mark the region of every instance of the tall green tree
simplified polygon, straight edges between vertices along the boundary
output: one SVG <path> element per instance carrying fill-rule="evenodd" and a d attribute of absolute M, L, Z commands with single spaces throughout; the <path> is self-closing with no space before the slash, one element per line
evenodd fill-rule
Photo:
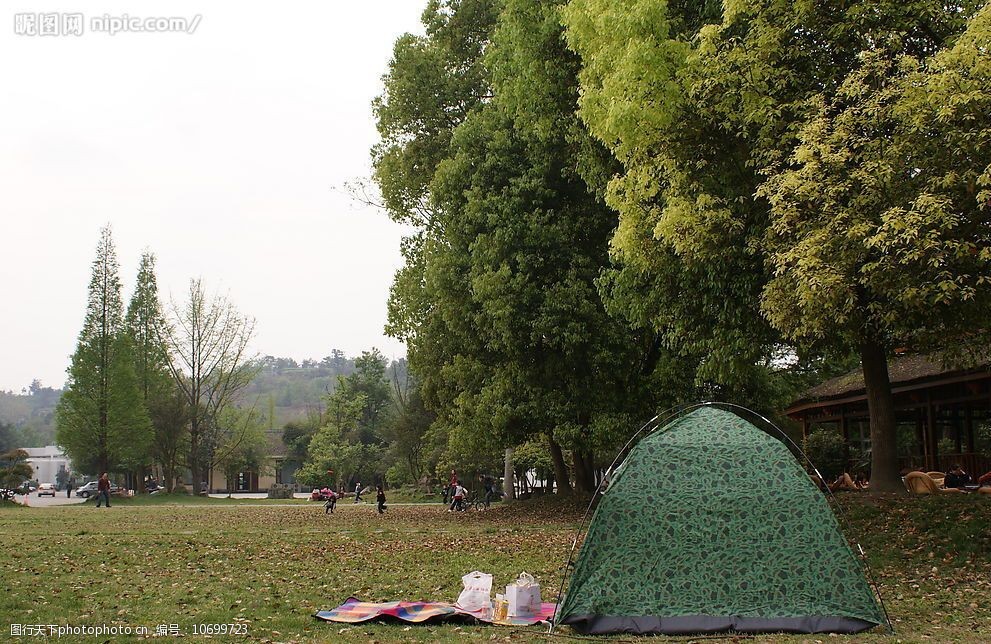
<path fill-rule="evenodd" d="M 407 369 L 400 369 L 399 361 L 392 364 L 389 370 L 389 377 L 394 408 L 387 429 L 386 436 L 390 451 L 389 456 L 393 463 L 392 482 L 418 483 L 425 472 L 432 470 L 436 462 L 431 462 L 430 445 L 427 438 L 430 428 L 436 417 L 425 405 L 419 384 Z"/>
<path fill-rule="evenodd" d="M 385 430 L 389 423 L 393 405 L 392 393 L 385 375 L 387 361 L 378 349 L 364 352 L 355 359 L 355 372 L 346 377 L 340 378 L 334 395 L 342 400 L 361 400 L 360 414 L 352 430 L 346 437 L 353 442 L 369 445 L 384 445 L 386 441 Z M 333 413 L 332 406 L 328 406 L 328 413 Z"/>
<path fill-rule="evenodd" d="M 823 342 L 860 350 L 871 415 L 872 487 L 891 492 L 899 489 L 894 410 L 886 359 L 895 347 L 935 350 L 958 338 L 972 343 L 991 315 L 991 118 L 991 7 L 984 7 L 953 46 L 928 57 L 918 58 L 899 33 L 860 57 L 859 63 L 834 95 L 820 97 L 817 112 L 799 132 L 800 143 L 786 166 L 771 176 L 761 191 L 772 202 L 772 225 L 768 238 L 774 272 L 764 291 L 763 309 L 771 321 L 796 341 Z"/>
<path fill-rule="evenodd" d="M 735 386 L 755 379 L 784 342 L 799 342 L 798 350 L 814 353 L 824 347 L 799 341 L 767 313 L 761 302 L 774 270 L 774 247 L 767 243 L 774 217 L 764 182 L 794 153 L 804 127 L 821 111 L 822 97 L 832 96 L 861 65 L 861 55 L 898 34 L 907 55 L 928 58 L 960 34 L 978 2 L 947 4 L 930 0 L 903 2 L 784 2 L 752 0 L 702 4 L 703 14 L 683 3 L 647 0 L 619 5 L 601 0 L 572 0 L 565 14 L 569 42 L 583 58 L 581 117 L 624 166 L 610 185 L 608 201 L 620 214 L 620 224 L 612 243 L 619 270 L 610 276 L 613 302 L 633 320 L 656 329 L 668 344 L 699 355 L 698 378 Z M 877 489 L 895 486 L 889 463 L 876 470 L 884 481 Z M 875 419 L 879 437 L 893 434 L 893 424 Z M 887 355 L 883 354 L 864 365 L 866 371 Z M 879 440 L 877 458 L 884 458 L 884 441 Z"/>
<path fill-rule="evenodd" d="M 437 224 L 429 195 L 429 185 L 439 162 L 448 156 L 453 131 L 489 94 L 487 71 L 481 62 L 502 0 L 429 0 L 421 18 L 425 33 L 421 35 L 405 34 L 396 41 L 388 72 L 384 77 L 384 93 L 373 101 L 380 141 L 372 150 L 374 178 L 381 193 L 383 204 L 392 219 L 431 231 Z"/>
<path fill-rule="evenodd" d="M 607 248 L 616 218 L 597 194 L 612 168 L 608 155 L 589 135 L 573 112 L 578 96 L 578 58 L 563 45 L 558 1 L 508 0 L 502 4 L 482 60 L 491 96 L 474 107 L 456 128 L 425 189 L 432 218 L 396 279 L 390 310 L 390 330 L 406 340 L 413 369 L 455 452 L 488 454 L 537 436 L 549 445 L 560 490 L 569 491 L 572 475 L 579 486 L 589 490 L 594 484 L 596 453 L 611 447 L 645 400 L 639 365 L 650 342 L 608 315 L 598 295 L 596 281 L 608 261 Z"/>
<path fill-rule="evenodd" d="M 152 435 L 151 423 L 142 401 L 126 333 L 118 263 L 109 226 L 102 229 L 88 291 L 87 309 L 75 351 L 72 355 L 66 388 L 56 410 L 57 440 L 78 469 L 86 472 L 121 471 L 132 469 L 146 462 Z"/>
<path fill-rule="evenodd" d="M 125 316 L 125 325 L 141 400 L 151 420 L 153 431 L 148 463 L 143 464 L 137 478 L 139 486 L 143 485 L 144 467 L 154 461 L 161 465 L 167 479 L 173 479 L 178 468 L 177 450 L 171 448 L 182 441 L 187 428 L 184 413 L 177 414 L 173 408 L 175 386 L 169 370 L 168 349 L 165 344 L 166 326 L 158 291 L 154 255 L 145 251 L 141 257 L 134 290 Z M 173 483 L 169 480 L 167 487 Z"/>
<path fill-rule="evenodd" d="M 387 212 L 394 220 L 415 226 L 415 232 L 403 240 L 401 248 L 405 263 L 395 276 L 390 294 L 387 332 L 407 343 L 411 369 L 416 373 L 425 405 L 432 410 L 450 409 L 459 389 L 446 387 L 458 355 L 469 355 L 480 350 L 477 344 L 462 345 L 467 333 L 450 334 L 452 324 L 464 329 L 464 317 L 454 309 L 442 311 L 430 293 L 436 288 L 464 289 L 463 270 L 446 251 L 449 245 L 438 204 L 432 199 L 430 186 L 440 163 L 451 155 L 451 143 L 455 129 L 490 97 L 489 74 L 482 61 L 501 6 L 501 0 L 431 0 L 423 13 L 424 36 L 407 34 L 396 42 L 393 59 L 384 78 L 385 90 L 374 105 L 381 142 L 372 149 L 374 177 Z M 449 424 L 440 418 L 431 431 L 431 443 L 446 443 Z"/>
<path fill-rule="evenodd" d="M 622 375 L 635 360 L 630 334 L 606 314 L 596 292 L 595 281 L 607 260 L 607 241 L 614 224 L 613 215 L 586 184 L 581 167 L 594 161 L 595 148 L 572 112 L 577 96 L 578 59 L 563 47 L 557 2 L 506 1 L 485 60 L 492 73 L 493 98 L 456 131 L 453 156 L 442 164 L 433 185 L 434 198 L 445 214 L 445 235 L 463 268 L 465 283 L 453 291 L 447 304 L 453 313 L 465 298 L 463 338 L 468 348 L 455 362 L 450 389 L 475 381 L 476 390 L 459 391 L 454 426 L 474 438 L 480 429 L 502 447 L 520 443 L 532 436 L 544 436 L 556 461 L 559 489 L 568 491 L 570 480 L 560 445 L 571 450 L 576 483 L 587 489 L 593 484 L 594 456 L 612 416 L 621 413 L 627 381 Z M 479 351 L 471 347 L 473 337 L 482 343 Z"/>

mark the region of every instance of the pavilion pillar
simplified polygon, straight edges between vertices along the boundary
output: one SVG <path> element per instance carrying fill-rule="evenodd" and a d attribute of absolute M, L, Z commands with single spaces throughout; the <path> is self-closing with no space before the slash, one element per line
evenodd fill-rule
<path fill-rule="evenodd" d="M 917 446 L 920 450 L 920 453 L 922 457 L 922 464 L 924 469 L 928 459 L 928 445 L 925 436 L 925 432 L 923 416 L 923 408 L 917 406 L 916 411 L 916 436 Z"/>
<path fill-rule="evenodd" d="M 844 446 L 844 457 L 846 464 L 845 470 L 850 471 L 850 450 L 849 429 L 845 407 L 841 407 L 840 412 L 840 430 L 842 435 Z"/>
<path fill-rule="evenodd" d="M 927 390 L 926 401 L 926 441 L 927 451 L 926 470 L 931 471 L 940 469 L 938 460 L 937 441 L 935 437 L 935 417 L 934 408 L 932 402 L 931 395 Z"/>
<path fill-rule="evenodd" d="M 965 451 L 964 446 L 964 436 L 965 432 L 964 425 L 964 420 L 962 416 L 964 412 L 964 408 L 960 405 L 954 405 L 952 408 L 952 412 L 955 442 L 957 453 L 962 453 Z"/>
<path fill-rule="evenodd" d="M 970 454 L 976 452 L 973 418 L 974 411 L 970 403 L 966 403 L 964 407 L 965 420 L 964 421 L 964 426 L 967 438 L 967 450 Z"/>

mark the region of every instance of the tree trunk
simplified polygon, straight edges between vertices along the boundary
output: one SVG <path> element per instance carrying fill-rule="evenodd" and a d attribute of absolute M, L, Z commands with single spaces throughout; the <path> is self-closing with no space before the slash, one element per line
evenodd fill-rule
<path fill-rule="evenodd" d="M 590 453 L 579 450 L 573 450 L 573 458 L 575 469 L 575 489 L 584 493 L 591 493 L 595 491 L 593 460 Z"/>
<path fill-rule="evenodd" d="M 175 475 L 174 477 L 175 468 L 169 463 L 163 463 L 162 467 L 165 486 L 167 494 L 172 494 L 175 490 Z"/>
<path fill-rule="evenodd" d="M 506 500 L 511 500 L 515 498 L 514 472 L 513 463 L 513 458 L 514 448 L 507 448 L 505 452 L 504 475 L 504 494 Z"/>
<path fill-rule="evenodd" d="M 871 493 L 906 493 L 899 473 L 896 448 L 896 426 L 892 393 L 887 364 L 886 350 L 877 340 L 866 340 L 861 347 L 861 358 L 870 418 L 871 452 L 871 465 L 870 488 Z"/>
<path fill-rule="evenodd" d="M 549 449 L 552 460 L 554 471 L 554 478 L 557 484 L 557 493 L 561 495 L 570 495 L 572 491 L 568 470 L 561 447 L 556 442 L 550 434 L 547 435 Z"/>
<path fill-rule="evenodd" d="M 198 452 L 199 448 L 198 436 L 194 434 L 190 438 L 190 469 L 192 480 L 193 495 L 197 497 L 200 493 L 201 474 L 200 461 Z"/>

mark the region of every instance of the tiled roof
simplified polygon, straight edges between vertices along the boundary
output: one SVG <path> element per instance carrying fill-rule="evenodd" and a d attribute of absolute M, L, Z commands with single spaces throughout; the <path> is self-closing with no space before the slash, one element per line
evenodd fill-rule
<path fill-rule="evenodd" d="M 892 385 L 901 384 L 950 374 L 965 373 L 977 370 L 987 370 L 988 363 L 966 368 L 948 368 L 943 366 L 936 356 L 915 354 L 895 357 L 888 362 L 889 377 Z M 858 393 L 865 390 L 863 374 L 859 368 L 848 373 L 826 381 L 805 391 L 793 405 L 806 401 L 812 401 L 838 397 L 842 395 Z"/>

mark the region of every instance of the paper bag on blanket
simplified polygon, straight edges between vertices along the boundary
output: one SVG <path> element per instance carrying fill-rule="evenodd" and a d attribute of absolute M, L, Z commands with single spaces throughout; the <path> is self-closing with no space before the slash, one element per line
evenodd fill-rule
<path fill-rule="evenodd" d="M 460 609 L 470 612 L 476 612 L 491 609 L 491 599 L 492 575 L 478 571 L 474 571 L 462 577 L 464 589 L 459 596 L 455 606 Z"/>
<path fill-rule="evenodd" d="M 535 578 L 524 571 L 516 581 L 506 587 L 506 598 L 508 602 L 508 617 L 526 617 L 541 614 L 541 602 L 540 587 Z"/>

